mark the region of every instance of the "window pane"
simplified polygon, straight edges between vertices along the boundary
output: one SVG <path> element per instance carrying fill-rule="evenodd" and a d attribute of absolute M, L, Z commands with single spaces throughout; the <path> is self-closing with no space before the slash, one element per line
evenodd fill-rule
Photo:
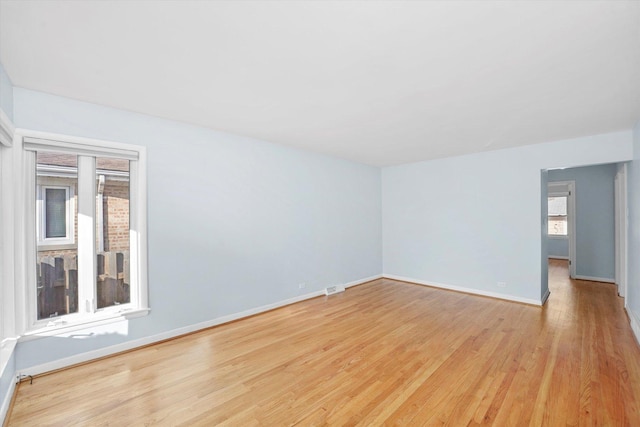
<path fill-rule="evenodd" d="M 567 196 L 563 196 L 559 197 L 548 197 L 548 234 L 552 236 L 567 236 Z"/>
<path fill-rule="evenodd" d="M 66 199 L 67 190 L 58 188 L 45 188 L 46 193 L 44 201 L 46 205 L 45 220 L 45 238 L 53 238 L 66 237 L 67 234 Z"/>
<path fill-rule="evenodd" d="M 548 222 L 548 235 L 564 236 L 568 235 L 567 234 L 567 219 L 565 215 L 565 217 L 557 216 L 550 216 Z"/>
<path fill-rule="evenodd" d="M 101 308 L 130 302 L 129 262 L 130 264 L 129 245 L 129 161 L 124 159 L 96 158 L 96 165 L 96 242 L 97 264 L 97 307 Z"/>
<path fill-rule="evenodd" d="M 37 307 L 37 316 L 38 320 L 78 312 L 78 279 L 76 235 L 77 221 L 76 199 L 77 189 L 77 156 L 61 153 L 38 152 L 36 168 L 37 179 L 36 204 L 36 233 L 38 240 L 36 261 Z"/>
<path fill-rule="evenodd" d="M 567 197 L 548 197 L 548 216 L 567 216 Z"/>

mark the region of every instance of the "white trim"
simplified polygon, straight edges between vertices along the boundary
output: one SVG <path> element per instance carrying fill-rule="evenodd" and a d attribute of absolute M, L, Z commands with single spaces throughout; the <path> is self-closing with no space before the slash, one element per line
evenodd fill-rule
<path fill-rule="evenodd" d="M 324 290 L 320 290 L 273 303 L 191 325 L 164 332 L 158 334 L 79 354 L 27 368 L 17 373 L 17 375 L 37 375 L 97 359 L 133 349 L 195 332 L 269 311 L 299 302 L 324 295 Z M 382 274 L 350 282 L 344 285 L 346 288 L 355 286 L 382 278 Z"/>
<path fill-rule="evenodd" d="M 37 173 L 38 177 L 65 178 L 77 178 L 77 167 L 37 164 Z M 103 169 L 96 168 L 96 175 L 102 175 L 109 176 L 109 180 L 120 181 L 129 181 L 129 172 Z"/>
<path fill-rule="evenodd" d="M 567 256 L 549 255 L 548 258 L 551 259 L 565 260 L 569 260 L 569 257 Z"/>
<path fill-rule="evenodd" d="M 116 310 L 108 310 L 115 307 L 110 307 L 94 314 L 80 315 L 76 313 L 67 315 L 56 320 L 50 321 L 43 319 L 36 324 L 36 329 L 31 329 L 18 338 L 19 343 L 45 337 L 62 335 L 81 330 L 131 319 L 144 316 L 150 312 L 149 308 L 136 309 L 128 308 Z"/>
<path fill-rule="evenodd" d="M 597 282 L 614 283 L 615 285 L 615 280 L 610 278 L 605 278 L 590 276 L 579 275 L 575 275 L 573 278 L 577 280 L 595 281 Z"/>
<path fill-rule="evenodd" d="M 97 291 L 95 283 L 97 274 L 95 247 L 96 242 L 95 233 L 96 226 L 95 221 L 96 204 L 95 199 L 96 186 L 95 181 L 95 157 L 89 157 L 78 155 L 78 216 L 77 220 L 78 226 L 78 250 L 77 255 L 78 273 L 78 313 L 82 314 L 89 313 L 95 313 L 97 308 Z"/>
<path fill-rule="evenodd" d="M 24 149 L 29 151 L 52 152 L 60 152 L 93 157 L 110 157 L 121 158 L 134 161 L 138 160 L 138 150 L 132 149 L 123 144 L 104 141 L 96 143 L 88 141 L 72 140 L 66 136 L 60 136 L 57 138 L 36 138 L 29 136 L 25 136 L 23 145 Z"/>
<path fill-rule="evenodd" d="M 15 168 L 12 148 L 15 129 L 11 121 L 0 108 L 0 233 L 0 342 L 15 335 L 15 330 L 14 267 L 14 235 L 15 231 L 14 220 L 14 174 Z M 0 373 L 4 371 L 4 359 L 0 357 L 1 368 Z"/>
<path fill-rule="evenodd" d="M 95 281 L 95 229 L 94 221 L 95 213 L 95 157 L 114 157 L 132 160 L 130 164 L 130 276 L 131 301 L 127 306 L 135 313 L 148 313 L 147 251 L 146 184 L 146 148 L 138 145 L 18 129 L 14 138 L 15 155 L 23 169 L 20 182 L 16 186 L 16 193 L 20 203 L 16 204 L 16 227 L 17 232 L 16 253 L 21 255 L 20 266 L 16 265 L 16 272 L 21 274 L 16 283 L 22 284 L 16 300 L 16 307 L 25 307 L 16 333 L 37 332 L 49 326 L 48 319 L 37 320 L 35 290 L 31 284 L 35 283 L 35 269 L 29 267 L 35 264 L 35 252 L 31 247 L 35 240 L 35 219 L 28 213 L 35 212 L 35 193 L 31 188 L 35 188 L 35 150 L 56 152 L 65 151 L 78 153 L 78 186 L 76 190 L 78 197 L 78 262 L 89 267 L 79 276 L 78 299 L 78 313 L 61 316 L 52 322 L 52 328 L 61 328 L 75 327 L 80 320 L 87 321 L 88 326 L 94 321 L 81 315 L 96 312 L 96 320 L 101 321 L 106 317 L 118 317 L 112 313 L 125 307 L 119 306 L 106 314 L 97 309 L 95 290 L 89 293 L 91 283 Z"/>
<path fill-rule="evenodd" d="M 18 308 L 17 313 L 22 313 L 22 326 L 15 331 L 20 334 L 32 326 L 37 319 L 38 314 L 37 305 L 37 279 L 36 275 L 37 257 L 37 221 L 36 212 L 37 200 L 36 193 L 37 189 L 36 164 L 36 153 L 23 150 L 21 145 L 15 144 L 16 155 L 22 155 L 22 176 L 21 187 L 15 198 L 22 203 L 17 203 L 16 224 L 16 253 L 21 255 L 22 263 L 19 267 L 16 263 L 16 276 L 20 275 L 21 279 L 17 280 L 17 294 L 24 296 L 23 300 L 16 303 Z M 22 193 L 22 201 L 20 195 Z"/>
<path fill-rule="evenodd" d="M 378 275 L 370 276 L 370 277 L 357 280 L 343 284 L 344 288 L 348 288 L 366 283 L 375 280 L 383 278 L 383 277 L 382 273 Z"/>
<path fill-rule="evenodd" d="M 5 396 L 1 403 L 0 412 L 0 424 L 4 425 L 4 423 L 6 420 L 13 396 L 15 392 L 16 386 L 16 381 L 11 381 L 9 387 Z M 13 376 L 16 378 L 16 375 Z"/>
<path fill-rule="evenodd" d="M 0 145 L 3 145 L 9 147 L 13 146 L 13 136 L 15 132 L 15 128 L 12 122 L 3 110 L 0 109 Z"/>
<path fill-rule="evenodd" d="M 574 277 L 576 273 L 577 263 L 577 251 L 576 236 L 577 230 L 576 225 L 577 221 L 576 200 L 576 186 L 575 181 L 569 181 L 569 190 L 570 194 L 568 198 L 568 215 L 569 227 L 568 231 L 569 243 L 568 247 L 569 255 L 569 269 L 570 277 Z"/>
<path fill-rule="evenodd" d="M 628 283 L 628 212 L 627 189 L 627 168 L 626 163 L 618 164 L 618 170 L 615 177 L 614 183 L 615 205 L 615 218 L 614 222 L 615 234 L 615 279 L 618 289 L 618 294 L 624 298 L 624 306 L 627 307 Z"/>
<path fill-rule="evenodd" d="M 36 198 L 37 247 L 46 247 L 46 250 L 52 250 L 56 247 L 63 246 L 75 247 L 75 204 L 74 200 L 75 195 L 73 186 L 70 182 L 66 185 L 60 185 L 52 183 L 41 183 L 37 185 Z M 50 238 L 46 236 L 47 189 L 57 189 L 65 191 L 65 212 L 66 234 L 64 237 L 54 237 Z"/>
<path fill-rule="evenodd" d="M 631 328 L 634 335 L 638 343 L 639 345 L 640 343 L 640 315 L 637 315 L 633 310 L 629 309 L 628 308 L 627 313 L 629 316 Z"/>
<path fill-rule="evenodd" d="M 413 283 L 420 285 L 470 294 L 484 296 L 509 301 L 523 303 L 532 305 L 541 306 L 544 304 L 544 299 L 539 300 L 519 297 L 511 295 L 469 288 L 453 285 L 439 283 L 401 276 L 393 275 L 383 274 L 384 278 L 401 281 Z"/>

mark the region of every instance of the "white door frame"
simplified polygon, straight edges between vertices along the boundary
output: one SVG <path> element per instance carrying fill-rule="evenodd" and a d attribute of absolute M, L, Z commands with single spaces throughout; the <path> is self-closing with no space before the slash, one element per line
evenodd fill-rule
<path fill-rule="evenodd" d="M 575 180 L 569 181 L 558 181 L 548 182 L 548 197 L 567 197 L 567 218 L 568 226 L 567 231 L 569 266 L 569 274 L 571 278 L 575 278 L 576 272 L 576 212 L 575 189 Z"/>
<path fill-rule="evenodd" d="M 615 212 L 615 279 L 618 289 L 618 294 L 625 299 L 625 308 L 627 305 L 626 297 L 628 284 L 627 277 L 627 268 L 628 256 L 627 252 L 628 248 L 627 237 L 628 230 L 627 215 L 627 165 L 624 163 L 618 165 L 618 170 L 614 180 Z"/>

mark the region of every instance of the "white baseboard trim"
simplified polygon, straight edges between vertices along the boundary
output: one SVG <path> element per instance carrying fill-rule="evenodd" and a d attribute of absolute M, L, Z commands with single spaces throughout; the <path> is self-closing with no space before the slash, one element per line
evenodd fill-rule
<path fill-rule="evenodd" d="M 567 260 L 569 260 L 569 257 L 567 256 L 563 256 L 549 255 L 548 258 L 549 259 Z"/>
<path fill-rule="evenodd" d="M 610 278 L 605 278 L 589 276 L 580 275 L 576 275 L 575 274 L 574 279 L 581 280 L 592 281 L 610 283 L 615 283 L 615 280 Z"/>
<path fill-rule="evenodd" d="M 16 375 L 37 375 L 97 359 L 174 338 L 208 328 L 244 318 L 324 295 L 323 289 L 274 303 L 265 305 L 251 309 L 180 328 L 175 329 L 158 334 L 87 352 L 23 369 Z M 345 288 L 351 287 L 382 278 L 382 275 L 377 275 L 344 284 Z"/>
<path fill-rule="evenodd" d="M 445 284 L 400 276 L 383 274 L 384 278 L 395 280 L 408 282 L 426 286 L 438 288 L 460 292 L 488 297 L 539 306 L 542 306 L 544 303 L 542 299 L 538 300 L 518 297 L 516 296 L 481 290 Z"/>
<path fill-rule="evenodd" d="M 15 391 L 16 385 L 16 381 L 11 381 L 9 388 L 1 403 L 0 412 L 0 425 L 4 425 Z M 15 374 L 13 378 L 17 378 Z"/>
<path fill-rule="evenodd" d="M 346 288 L 348 288 L 366 283 L 375 280 L 383 278 L 383 274 L 378 274 L 380 275 L 371 276 L 367 278 L 361 279 L 354 281 L 346 283 L 343 286 Z"/>
<path fill-rule="evenodd" d="M 627 309 L 627 312 L 629 316 L 631 328 L 633 332 L 638 343 L 639 345 L 640 343 L 640 314 L 637 314 L 632 311 L 633 310 Z"/>

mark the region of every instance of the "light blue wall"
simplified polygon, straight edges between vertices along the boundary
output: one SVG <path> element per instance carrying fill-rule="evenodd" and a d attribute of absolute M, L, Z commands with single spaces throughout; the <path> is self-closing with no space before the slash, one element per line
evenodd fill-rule
<path fill-rule="evenodd" d="M 640 261 L 640 221 L 640 121 L 634 126 L 633 134 L 634 160 L 629 164 L 628 171 L 628 209 L 629 214 L 628 223 L 629 229 L 628 252 L 628 287 L 627 304 L 630 317 L 635 320 L 637 329 L 640 325 Z M 640 328 L 636 332 L 636 337 L 640 339 Z"/>
<path fill-rule="evenodd" d="M 576 223 L 576 275 L 591 278 L 598 278 L 615 281 L 615 242 L 614 181 L 617 170 L 617 164 L 608 164 L 548 171 L 549 182 L 575 180 Z"/>
<path fill-rule="evenodd" d="M 16 354 L 14 351 L 9 357 L 8 361 L 5 368 L 1 373 L 0 378 L 0 405 L 2 405 L 8 395 L 8 392 L 15 381 L 16 365 L 15 361 L 16 359 Z M 2 419 L 0 416 L 0 422 Z"/>
<path fill-rule="evenodd" d="M 547 254 L 541 231 L 541 198 L 546 190 L 541 188 L 541 169 L 623 161 L 632 158 L 632 131 L 625 131 L 588 137 L 383 168 L 382 175 L 383 221 L 383 274 L 467 288 L 535 301 L 541 298 L 546 268 L 541 267 L 540 256 L 545 261 Z M 497 287 L 497 282 L 507 282 L 506 288 Z"/>
<path fill-rule="evenodd" d="M 549 237 L 547 240 L 548 252 L 548 256 L 551 258 L 557 257 L 560 258 L 568 258 L 568 239 L 564 237 Z"/>
<path fill-rule="evenodd" d="M 19 343 L 17 361 L 19 369 L 99 348 L 180 328 L 320 290 L 331 284 L 342 284 L 381 274 L 381 208 L 380 169 L 269 143 L 174 122 L 16 88 L 14 92 L 14 110 L 16 125 L 23 128 L 144 145 L 148 148 L 148 208 L 150 315 L 104 330 L 100 334 L 86 339 L 46 338 Z M 306 282 L 306 289 L 297 289 L 300 282 Z"/>
<path fill-rule="evenodd" d="M 544 261 L 547 251 L 541 232 L 541 199 L 546 191 L 544 169 L 631 160 L 633 132 L 627 131 L 537 145 L 379 169 L 215 131 L 15 88 L 13 103 L 17 127 L 138 144 L 148 146 L 149 226 L 149 271 L 151 315 L 93 330 L 93 336 L 75 332 L 75 338 L 52 337 L 19 343 L 15 360 L 18 370 L 92 350 L 161 333 L 300 295 L 297 283 L 306 281 L 308 293 L 333 283 L 344 283 L 384 273 L 482 290 L 539 301 L 546 289 Z M 496 281 L 507 282 L 507 288 L 496 288 Z"/>
<path fill-rule="evenodd" d="M 5 71 L 5 70 L 0 62 L 0 109 L 2 109 L 9 119 L 13 121 L 13 87 L 11 81 Z"/>

